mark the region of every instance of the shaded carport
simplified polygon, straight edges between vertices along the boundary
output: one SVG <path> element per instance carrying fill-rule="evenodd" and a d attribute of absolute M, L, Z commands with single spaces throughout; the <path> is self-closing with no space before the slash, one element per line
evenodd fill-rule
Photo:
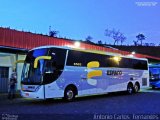
<path fill-rule="evenodd" d="M 14 71 L 16 66 L 15 67 L 14 62 L 18 60 L 20 56 L 24 55 L 28 52 L 27 51 L 26 49 L 19 49 L 11 47 L 0 46 L 0 93 L 4 93 L 8 92 L 8 84 L 11 73 Z M 19 68 L 15 70 L 18 72 L 19 74 L 20 70 L 19 72 L 20 69 Z M 19 78 L 18 79 L 21 77 L 19 76 L 18 76 Z"/>

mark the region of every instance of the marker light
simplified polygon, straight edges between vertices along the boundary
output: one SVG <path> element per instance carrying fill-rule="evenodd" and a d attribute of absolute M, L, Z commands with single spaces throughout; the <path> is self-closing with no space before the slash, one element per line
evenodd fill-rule
<path fill-rule="evenodd" d="M 132 54 L 133 55 L 136 53 L 133 51 Z"/>
<path fill-rule="evenodd" d="M 121 58 L 116 56 L 112 58 L 114 59 L 114 61 L 118 62 L 122 59 Z"/>
<path fill-rule="evenodd" d="M 75 47 L 78 48 L 80 47 L 80 42 L 76 41 L 74 44 Z"/>

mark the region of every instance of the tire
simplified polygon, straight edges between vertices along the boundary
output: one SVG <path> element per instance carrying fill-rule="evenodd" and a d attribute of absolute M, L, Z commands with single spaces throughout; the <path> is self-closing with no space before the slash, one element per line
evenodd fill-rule
<path fill-rule="evenodd" d="M 75 94 L 76 96 L 74 89 L 71 87 L 70 87 L 66 89 L 64 93 L 64 99 L 67 101 L 73 101 L 75 98 Z"/>
<path fill-rule="evenodd" d="M 135 83 L 134 88 L 134 93 L 137 93 L 140 89 L 140 87 L 138 83 Z"/>
<path fill-rule="evenodd" d="M 152 86 L 153 91 L 155 88 L 155 86 Z"/>
<path fill-rule="evenodd" d="M 134 91 L 133 85 L 132 84 L 128 84 L 127 88 L 127 92 L 128 94 L 132 94 Z"/>

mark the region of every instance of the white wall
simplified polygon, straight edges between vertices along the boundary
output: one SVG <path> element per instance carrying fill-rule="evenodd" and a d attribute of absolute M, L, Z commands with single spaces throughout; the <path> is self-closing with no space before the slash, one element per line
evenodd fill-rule
<path fill-rule="evenodd" d="M 17 63 L 17 81 L 18 85 L 17 83 L 17 89 L 20 89 L 21 87 L 21 83 L 20 85 L 21 79 L 22 70 L 23 66 L 23 63 Z M 27 55 L 18 55 L 18 60 L 24 60 L 26 56 Z"/>
<path fill-rule="evenodd" d="M 20 87 L 21 76 L 23 65 L 23 63 L 18 63 L 17 65 L 13 64 L 18 60 L 24 60 L 26 56 L 27 55 L 20 55 L 5 53 L 1 53 L 0 51 L 0 66 L 5 67 L 9 67 L 9 75 L 8 80 L 11 76 L 12 72 L 15 67 L 17 67 L 17 88 L 19 91 Z"/>

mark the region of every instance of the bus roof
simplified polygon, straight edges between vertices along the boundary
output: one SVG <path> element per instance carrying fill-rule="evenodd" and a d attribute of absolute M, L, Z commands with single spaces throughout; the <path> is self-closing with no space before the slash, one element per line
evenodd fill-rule
<path fill-rule="evenodd" d="M 55 48 L 68 49 L 72 49 L 70 47 L 64 46 L 59 46 L 47 45 L 48 46 L 44 46 L 36 47 L 30 50 L 30 51 L 38 49 L 49 48 Z"/>
<path fill-rule="evenodd" d="M 96 50 L 89 50 L 78 48 L 74 48 L 66 46 L 58 46 L 48 45 L 46 46 L 42 46 L 31 49 L 30 51 L 38 49 L 49 48 L 59 48 L 63 49 L 72 50 L 84 52 L 93 53 L 97 54 L 108 55 L 122 57 L 135 59 L 148 60 L 145 58 L 140 58 L 128 56 L 124 56 L 120 54 L 116 53 L 102 51 Z"/>

